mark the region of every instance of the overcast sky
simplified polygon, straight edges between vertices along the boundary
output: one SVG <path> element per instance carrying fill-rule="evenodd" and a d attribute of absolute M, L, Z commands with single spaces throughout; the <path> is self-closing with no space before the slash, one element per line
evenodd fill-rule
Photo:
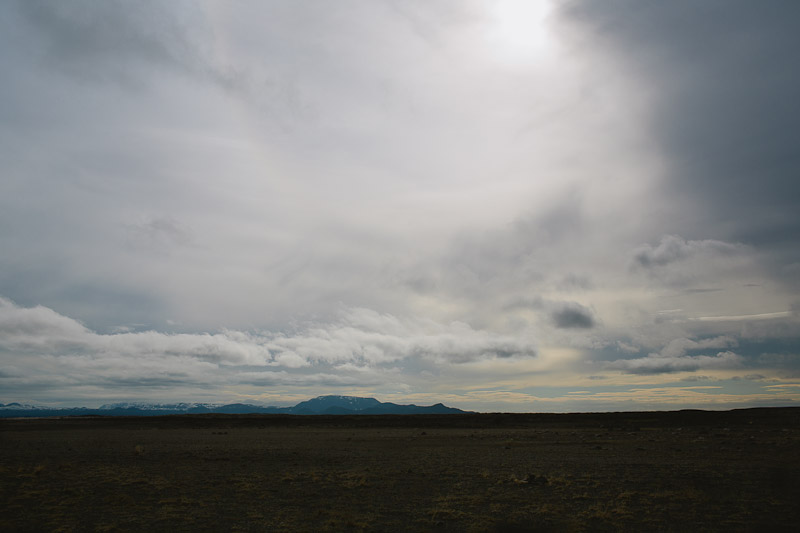
<path fill-rule="evenodd" d="M 0 402 L 92 406 L 119 401 L 289 404 L 325 393 L 370 396 L 400 403 L 436 403 L 480 411 L 591 411 L 797 405 L 800 395 L 800 3 L 793 0 L 558 1 L 512 0 L 173 1 L 8 0 L 0 6 Z"/>

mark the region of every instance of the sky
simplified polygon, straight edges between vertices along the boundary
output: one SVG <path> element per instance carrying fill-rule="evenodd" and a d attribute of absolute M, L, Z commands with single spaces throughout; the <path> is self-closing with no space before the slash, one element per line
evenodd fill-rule
<path fill-rule="evenodd" d="M 235 1 L 8 0 L 0 7 L 0 402 L 93 407 L 112 402 L 195 402 L 288 405 L 322 394 L 369 396 L 398 403 L 437 403 L 477 411 L 540 412 L 701 409 L 799 405 L 800 396 L 800 8 L 795 0 L 607 0 L 447 0 Z"/>

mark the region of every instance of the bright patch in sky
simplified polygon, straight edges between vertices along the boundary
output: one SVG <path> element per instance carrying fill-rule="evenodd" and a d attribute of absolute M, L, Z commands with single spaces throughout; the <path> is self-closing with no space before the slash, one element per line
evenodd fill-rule
<path fill-rule="evenodd" d="M 499 62 L 513 66 L 531 65 L 546 60 L 548 55 L 554 53 L 555 45 L 550 29 L 547 24 L 552 8 L 550 0 L 499 0 L 495 2 L 487 2 L 486 6 L 489 16 L 486 33 L 487 47 Z"/>

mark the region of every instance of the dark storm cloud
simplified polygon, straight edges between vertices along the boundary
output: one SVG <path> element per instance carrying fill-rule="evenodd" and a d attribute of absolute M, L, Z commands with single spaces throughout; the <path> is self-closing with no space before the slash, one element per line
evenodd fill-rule
<path fill-rule="evenodd" d="M 796 56 L 800 46 L 800 3 L 790 0 L 770 0 L 762 2 L 743 0 L 670 1 L 664 2 L 629 0 L 598 2 L 580 1 L 563 4 L 562 15 L 586 32 L 575 42 L 602 50 L 623 71 L 616 74 L 632 75 L 654 101 L 651 132 L 666 157 L 668 178 L 664 194 L 674 195 L 694 211 L 692 219 L 674 220 L 675 230 L 690 238 L 714 235 L 720 238 L 754 245 L 784 249 L 779 261 L 797 262 L 800 248 L 790 249 L 800 240 L 800 152 L 797 133 L 800 128 L 800 70 Z"/>
<path fill-rule="evenodd" d="M 575 303 L 562 305 L 563 307 L 552 312 L 551 316 L 556 327 L 564 329 L 589 329 L 595 327 L 595 320 L 591 311 L 585 307 Z"/>
<path fill-rule="evenodd" d="M 504 305 L 503 310 L 510 311 L 523 309 L 546 314 L 555 327 L 561 329 L 593 329 L 597 324 L 594 314 L 592 310 L 576 302 L 553 301 L 538 297 L 532 298 L 515 298 Z"/>

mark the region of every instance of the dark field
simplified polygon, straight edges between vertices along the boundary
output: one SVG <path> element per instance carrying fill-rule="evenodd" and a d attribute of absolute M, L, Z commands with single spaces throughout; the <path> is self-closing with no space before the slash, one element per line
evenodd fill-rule
<path fill-rule="evenodd" d="M 796 531 L 800 525 L 800 409 L 775 409 L 710 412 L 682 412 L 594 414 L 341 416 L 215 415 L 127 418 L 95 418 L 0 420 L 0 531 L 164 531 L 308 531 L 331 530 L 429 531 Z"/>

